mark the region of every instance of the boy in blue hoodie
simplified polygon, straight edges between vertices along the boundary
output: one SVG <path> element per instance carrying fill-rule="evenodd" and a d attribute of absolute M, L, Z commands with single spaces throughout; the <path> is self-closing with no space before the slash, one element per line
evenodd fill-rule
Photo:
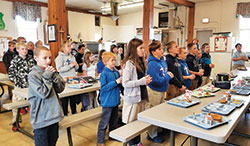
<path fill-rule="evenodd" d="M 184 86 L 189 89 L 190 88 L 192 83 L 191 84 L 191 80 L 195 79 L 195 75 L 190 73 L 189 70 L 188 66 L 185 60 L 186 60 L 187 55 L 188 53 L 186 49 L 187 48 L 182 47 L 184 48 L 179 48 L 178 59 L 181 66 L 181 68 L 183 76 L 184 82 Z"/>
<path fill-rule="evenodd" d="M 63 112 L 61 107 L 59 101 L 57 94 L 63 91 L 65 87 L 65 83 L 63 79 L 59 74 L 54 71 L 56 71 L 51 65 L 50 67 L 51 61 L 51 53 L 48 48 L 44 47 L 39 47 L 34 50 L 34 58 L 38 64 L 36 66 L 32 67 L 31 71 L 28 76 L 29 87 L 28 96 L 28 100 L 31 105 L 30 110 L 30 121 L 34 130 L 34 134 L 35 146 L 55 146 L 58 138 L 58 129 L 59 127 L 58 122 L 63 119 Z"/>
<path fill-rule="evenodd" d="M 148 67 L 147 74 L 151 76 L 152 78 L 152 82 L 147 86 L 149 102 L 150 107 L 152 107 L 164 102 L 166 91 L 168 87 L 168 83 L 171 78 L 173 78 L 173 74 L 170 72 L 168 72 L 168 67 L 166 62 L 163 57 L 164 53 L 160 41 L 153 41 L 149 46 L 149 51 L 150 53 L 148 61 Z M 165 140 L 162 137 L 158 136 L 156 128 L 153 128 L 148 131 L 148 135 L 147 139 L 157 143 L 161 143 Z"/>
<path fill-rule="evenodd" d="M 103 107 L 102 111 L 102 115 L 101 119 L 99 123 L 97 137 L 97 146 L 106 146 L 104 145 L 105 139 L 105 135 L 108 124 L 109 124 L 109 131 L 110 131 L 114 130 L 116 125 L 118 121 L 118 106 L 120 103 L 120 97 L 119 86 L 117 85 L 121 84 L 122 78 L 117 70 L 114 69 L 116 60 L 114 54 L 110 52 L 104 52 L 102 56 L 103 61 L 105 65 L 105 66 L 100 78 L 101 86 L 100 92 L 101 106 Z"/>

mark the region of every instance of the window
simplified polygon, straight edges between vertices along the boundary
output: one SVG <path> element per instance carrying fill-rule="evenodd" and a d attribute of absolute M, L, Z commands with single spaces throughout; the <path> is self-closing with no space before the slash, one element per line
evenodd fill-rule
<path fill-rule="evenodd" d="M 22 17 L 18 16 L 16 16 L 16 23 L 18 31 L 18 36 L 22 36 L 26 38 L 27 41 L 31 41 L 35 43 L 38 39 L 38 25 L 39 21 L 34 22 L 32 21 L 25 21 Z"/>
<path fill-rule="evenodd" d="M 250 52 L 250 40 L 249 42 L 250 34 L 250 18 L 244 18 L 240 16 L 240 34 L 239 41 L 242 45 L 242 47 L 243 51 L 248 52 Z"/>

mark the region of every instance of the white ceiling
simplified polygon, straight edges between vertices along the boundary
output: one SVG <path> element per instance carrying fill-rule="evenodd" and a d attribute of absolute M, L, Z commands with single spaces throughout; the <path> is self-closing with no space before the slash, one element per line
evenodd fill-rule
<path fill-rule="evenodd" d="M 76 8 L 87 10 L 88 10 L 91 12 L 101 12 L 106 11 L 104 12 L 110 13 L 110 10 L 101 10 L 101 8 L 106 7 L 110 7 L 110 0 L 66 0 L 66 6 Z M 118 14 L 132 13 L 133 12 L 142 11 L 143 7 L 143 0 L 113 0 L 116 1 L 120 4 L 118 5 L 125 5 L 129 3 L 139 3 L 138 6 L 133 7 L 129 8 L 119 8 L 118 10 Z M 167 9 L 167 7 L 165 6 L 159 5 L 159 3 L 163 3 L 170 6 L 171 7 L 174 5 L 170 3 L 165 0 L 155 0 L 155 7 L 159 9 Z M 47 3 L 48 0 L 33 0 L 36 1 Z"/>
<path fill-rule="evenodd" d="M 112 0 L 66 0 L 66 4 L 69 8 L 70 7 L 87 10 L 91 12 L 110 13 L 110 10 L 104 10 L 101 8 L 110 8 L 110 1 Z M 121 14 L 131 13 L 133 12 L 142 11 L 143 7 L 143 0 L 114 0 L 114 1 L 119 3 L 119 5 L 124 5 L 134 3 L 139 3 L 138 6 L 133 7 L 129 8 L 119 8 L 118 11 L 118 15 Z M 154 2 L 155 8 L 162 9 L 168 9 L 168 7 L 160 5 L 158 4 L 161 3 L 162 3 L 166 5 L 170 5 L 168 6 L 173 8 L 174 4 L 170 3 L 166 0 L 154 0 Z M 214 1 L 212 0 L 188 0 L 195 3 L 199 2 L 210 1 Z M 48 0 L 33 0 L 36 1 L 43 2 L 47 3 Z"/>

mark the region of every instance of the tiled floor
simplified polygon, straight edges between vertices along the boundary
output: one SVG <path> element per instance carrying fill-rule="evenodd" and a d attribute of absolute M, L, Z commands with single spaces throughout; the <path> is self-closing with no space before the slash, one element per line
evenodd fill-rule
<path fill-rule="evenodd" d="M 12 132 L 11 127 L 11 119 L 12 115 L 11 111 L 6 113 L 0 113 L 0 146 L 33 146 L 33 140 L 30 138 L 18 132 Z M 76 126 L 72 128 L 72 133 L 74 146 L 96 146 L 96 136 L 98 123 L 100 119 L 97 119 L 92 121 Z M 248 114 L 247 116 L 243 116 L 239 124 L 236 129 L 236 131 L 244 133 L 250 133 L 250 115 Z M 229 139 L 229 142 L 242 146 L 250 145 L 250 139 L 232 135 Z M 142 142 L 144 146 L 169 146 L 169 137 L 166 137 L 166 141 L 162 144 L 153 143 L 145 139 L 147 133 L 142 133 Z M 67 135 L 66 130 L 60 130 L 60 137 L 57 144 L 59 146 L 67 146 L 68 144 L 67 139 Z M 21 123 L 21 127 L 30 132 L 32 132 L 32 128 L 29 122 L 29 114 L 23 116 L 23 122 Z M 176 134 L 176 146 L 180 146 L 184 139 L 188 136 L 181 134 Z M 198 143 L 199 146 L 217 146 L 217 144 L 203 140 L 199 140 Z M 107 140 L 106 143 L 107 146 L 122 146 L 122 143 L 114 141 Z M 183 146 L 189 146 L 189 140 Z M 6 96 L 8 95 L 3 95 Z"/>

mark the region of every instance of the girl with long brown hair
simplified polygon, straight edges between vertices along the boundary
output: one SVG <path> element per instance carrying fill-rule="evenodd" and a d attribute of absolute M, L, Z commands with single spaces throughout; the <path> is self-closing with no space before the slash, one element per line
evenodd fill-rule
<path fill-rule="evenodd" d="M 146 69 L 147 67 L 146 62 L 144 58 L 144 45 L 142 40 L 135 38 L 129 42 L 127 51 L 125 55 L 123 71 L 123 75 L 122 84 L 124 88 L 124 100 L 122 114 L 122 121 L 127 124 L 137 119 L 137 114 L 140 112 L 145 110 L 147 105 L 148 95 L 146 85 L 147 85 L 151 82 L 151 78 L 150 75 L 146 76 Z M 137 136 L 137 137 L 129 141 L 129 145 L 140 145 L 140 136 Z"/>

